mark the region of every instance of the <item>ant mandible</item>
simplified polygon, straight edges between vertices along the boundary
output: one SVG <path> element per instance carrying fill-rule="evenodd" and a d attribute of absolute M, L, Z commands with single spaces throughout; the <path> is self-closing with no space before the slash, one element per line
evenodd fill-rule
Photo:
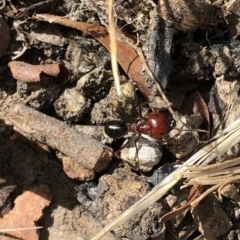
<path fill-rule="evenodd" d="M 120 120 L 113 120 L 106 123 L 105 128 L 105 133 L 110 137 L 116 139 L 116 138 L 120 138 L 124 136 L 129 132 L 131 132 L 138 136 L 137 140 L 135 140 L 135 145 L 136 147 L 136 142 L 142 134 L 148 135 L 157 140 L 161 140 L 164 135 L 168 134 L 171 130 L 171 119 L 169 115 L 163 112 L 159 109 L 153 109 L 153 111 L 149 113 L 145 116 L 143 118 L 142 114 L 141 105 L 139 105 L 139 110 L 140 118 L 141 118 L 138 122 L 131 124 L 127 123 L 126 121 Z M 122 146 L 116 153 L 115 151 L 115 156 L 118 156 L 118 153 L 129 144 L 132 139 L 131 137 L 124 146 Z"/>

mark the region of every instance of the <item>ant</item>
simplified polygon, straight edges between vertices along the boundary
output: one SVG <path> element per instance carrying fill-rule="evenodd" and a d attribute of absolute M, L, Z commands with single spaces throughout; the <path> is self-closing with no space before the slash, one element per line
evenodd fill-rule
<path fill-rule="evenodd" d="M 148 135 L 157 140 L 161 140 L 164 135 L 168 134 L 171 130 L 171 119 L 169 115 L 165 113 L 160 109 L 158 109 L 154 108 L 152 112 L 148 113 L 147 115 L 143 117 L 142 114 L 141 105 L 140 103 L 139 108 L 140 120 L 132 124 L 125 122 L 127 121 L 119 120 L 113 120 L 106 123 L 105 128 L 105 133 L 110 137 L 115 139 L 120 138 L 124 136 L 129 132 L 135 133 L 134 134 L 134 136 L 129 139 L 126 144 L 125 144 L 118 150 L 113 154 L 117 157 L 119 157 L 118 155 L 121 151 L 121 150 L 127 146 L 136 135 L 138 135 L 138 136 L 135 140 L 135 146 L 137 151 L 135 152 L 139 152 L 136 146 L 136 143 L 142 134 Z"/>

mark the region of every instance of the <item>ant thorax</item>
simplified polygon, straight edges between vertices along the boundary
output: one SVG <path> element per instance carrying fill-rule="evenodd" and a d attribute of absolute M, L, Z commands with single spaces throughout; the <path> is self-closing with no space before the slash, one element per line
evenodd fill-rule
<path fill-rule="evenodd" d="M 142 134 L 150 135 L 151 137 L 151 128 L 149 124 L 147 123 L 149 122 L 145 122 L 139 121 L 140 122 L 136 125 L 136 129 L 137 133 Z"/>
<path fill-rule="evenodd" d="M 143 134 L 148 135 L 155 139 L 159 140 L 163 137 L 170 132 L 171 128 L 171 122 L 166 115 L 160 112 L 152 112 L 150 113 L 149 113 L 144 117 L 136 124 L 133 124 L 133 126 L 131 129 L 132 132 L 139 134 Z"/>

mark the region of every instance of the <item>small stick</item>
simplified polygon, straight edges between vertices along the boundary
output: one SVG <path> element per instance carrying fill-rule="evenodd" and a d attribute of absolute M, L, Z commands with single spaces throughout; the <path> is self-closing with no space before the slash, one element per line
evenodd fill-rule
<path fill-rule="evenodd" d="M 36 140 L 46 144 L 53 148 L 58 150 L 66 155 L 71 158 L 74 163 L 73 165 L 77 168 L 80 165 L 90 170 L 97 172 L 101 171 L 107 167 L 112 157 L 112 149 L 104 145 L 100 142 L 83 133 L 75 131 L 75 130 L 66 124 L 62 122 L 21 104 L 16 104 L 11 107 L 9 112 L 6 117 L 13 125 L 15 130 L 19 132 L 27 138 L 31 140 Z"/>
<path fill-rule="evenodd" d="M 200 185 L 196 185 L 198 186 L 193 186 L 190 190 L 190 192 L 187 203 L 184 205 L 167 213 L 160 218 L 160 222 L 165 222 L 169 220 L 175 219 L 177 215 L 181 214 L 181 213 L 190 207 L 192 202 L 202 194 L 204 190 L 204 187 Z"/>

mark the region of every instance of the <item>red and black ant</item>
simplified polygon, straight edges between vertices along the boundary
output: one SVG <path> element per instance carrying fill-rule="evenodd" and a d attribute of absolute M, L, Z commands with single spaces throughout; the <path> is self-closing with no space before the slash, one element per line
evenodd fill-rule
<path fill-rule="evenodd" d="M 134 136 L 127 141 L 127 143 L 114 153 L 117 157 L 119 152 L 128 145 L 135 135 L 139 135 L 135 141 L 135 145 L 136 147 L 136 142 L 142 134 L 148 135 L 157 140 L 161 140 L 164 135 L 168 134 L 171 130 L 171 120 L 170 116 L 161 110 L 157 109 L 153 109 L 153 111 L 149 113 L 145 116 L 144 117 L 142 116 L 141 105 L 139 107 L 140 118 L 141 118 L 138 122 L 131 124 L 130 124 L 125 121 L 121 120 L 113 120 L 106 123 L 105 128 L 105 133 L 110 137 L 116 139 L 116 138 L 120 138 L 124 136 L 129 132 L 135 133 L 134 134 Z"/>

